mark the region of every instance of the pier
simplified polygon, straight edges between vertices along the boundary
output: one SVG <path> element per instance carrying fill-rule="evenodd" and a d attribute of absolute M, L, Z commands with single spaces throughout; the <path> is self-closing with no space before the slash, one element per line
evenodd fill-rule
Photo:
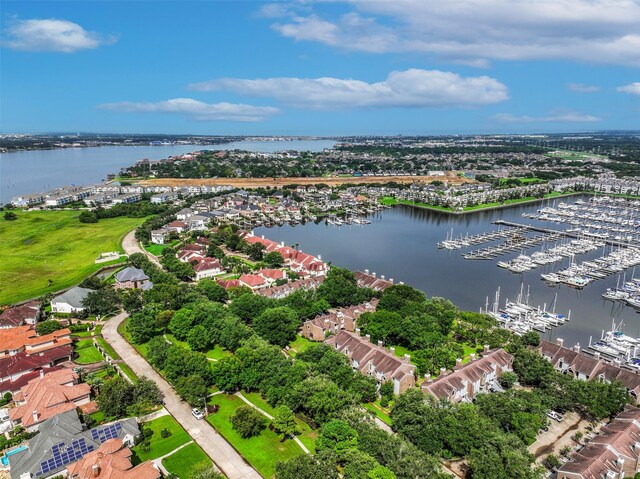
<path fill-rule="evenodd" d="M 500 226 L 505 226 L 522 229 L 528 231 L 551 234 L 556 234 L 560 236 L 576 239 L 586 237 L 596 239 L 604 242 L 608 245 L 620 247 L 628 247 L 630 242 L 601 237 L 597 235 L 558 230 L 529 225 L 503 220 L 497 220 L 493 223 Z"/>

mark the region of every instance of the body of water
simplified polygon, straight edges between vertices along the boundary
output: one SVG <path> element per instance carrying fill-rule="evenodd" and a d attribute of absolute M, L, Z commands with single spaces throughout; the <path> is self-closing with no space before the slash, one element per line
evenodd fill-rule
<path fill-rule="evenodd" d="M 216 145 L 117 146 L 55 149 L 51 150 L 35 150 L 6 153 L 0 155 L 0 203 L 6 203 L 14 196 L 44 191 L 63 186 L 90 184 L 100 182 L 110 173 L 118 173 L 121 168 L 133 165 L 136 161 L 144 159 L 157 160 L 198 150 L 225 150 L 240 149 L 249 151 L 272 152 L 285 150 L 316 151 L 332 147 L 336 142 L 329 140 L 293 140 L 291 141 L 242 141 Z"/>
<path fill-rule="evenodd" d="M 436 243 L 445 239 L 452 229 L 455 236 L 476 234 L 498 229 L 492 222 L 500 219 L 561 229 L 553 224 L 524 219 L 521 213 L 534 211 L 541 207 L 539 203 L 456 216 L 405 206 L 399 206 L 371 215 L 371 225 L 330 226 L 323 223 L 255 229 L 255 233 L 291 245 L 297 244 L 305 252 L 322 256 L 323 260 L 354 270 L 369 270 L 420 289 L 428 295 L 448 298 L 464 310 L 478 311 L 488 295 L 491 305 L 497 288 L 501 288 L 501 307 L 506 298 L 515 299 L 523 282 L 525 291 L 530 285 L 531 303 L 537 305 L 551 305 L 557 292 L 557 313 L 566 313 L 571 309 L 571 321 L 546 333 L 546 339 L 564 338 L 566 344 L 572 346 L 577 342 L 586 347 L 590 336 L 598 340 L 602 330 L 611 330 L 612 320 L 622 322 L 626 333 L 640 338 L 640 316 L 632 308 L 602 300 L 601 295 L 607 287 L 615 286 L 617 275 L 593 282 L 580 291 L 563 285 L 552 287 L 540 279 L 540 273 L 567 267 L 568 260 L 521 274 L 515 274 L 496 266 L 497 261 L 516 257 L 520 252 L 511 253 L 490 261 L 464 259 L 460 251 L 437 250 Z M 576 262 L 603 255 L 601 250 L 576 257 Z M 529 253 L 540 249 L 539 245 L 524 252 Z"/>

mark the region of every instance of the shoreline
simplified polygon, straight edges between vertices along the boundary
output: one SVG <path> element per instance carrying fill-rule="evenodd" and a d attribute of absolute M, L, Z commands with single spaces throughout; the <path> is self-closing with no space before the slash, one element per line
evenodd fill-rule
<path fill-rule="evenodd" d="M 611 194 L 599 192 L 587 191 L 563 193 L 557 195 L 540 198 L 528 199 L 505 204 L 482 207 L 478 207 L 473 209 L 460 211 L 454 211 L 424 204 L 398 202 L 389 206 L 395 207 L 398 206 L 406 206 L 412 208 L 424 209 L 444 214 L 453 215 L 463 215 L 486 211 L 502 209 L 522 205 L 560 198 L 564 198 L 579 195 L 607 196 L 624 198 L 630 200 L 640 200 L 640 196 L 627 195 L 623 194 Z"/>

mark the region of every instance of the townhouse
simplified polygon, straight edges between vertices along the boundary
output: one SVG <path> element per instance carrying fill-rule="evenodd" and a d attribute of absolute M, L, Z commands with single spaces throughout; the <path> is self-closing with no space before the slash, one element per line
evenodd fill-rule
<path fill-rule="evenodd" d="M 44 335 L 37 335 L 36 331 L 32 325 L 25 325 L 11 328 L 0 329 L 0 359 L 11 356 L 15 356 L 19 353 L 25 353 L 28 355 L 35 355 L 57 347 L 71 344 L 70 330 L 66 328 Z"/>
<path fill-rule="evenodd" d="M 415 386 L 416 367 L 410 363 L 410 358 L 408 354 L 401 358 L 396 357 L 394 350 L 386 350 L 380 340 L 377 345 L 371 343 L 369 335 L 361 337 L 358 330 L 354 333 L 343 330 L 336 335 L 328 338 L 325 343 L 347 356 L 353 369 L 359 370 L 363 374 L 373 377 L 379 384 L 389 381 L 393 383 L 394 394 L 400 394 Z"/>
<path fill-rule="evenodd" d="M 495 390 L 502 390 L 497 381 L 501 373 L 512 371 L 513 357 L 502 348 L 490 350 L 489 346 L 485 346 L 482 355 L 476 359 L 475 354 L 471 355 L 469 362 L 463 364 L 461 359 L 457 359 L 455 368 L 448 374 L 445 368 L 441 368 L 439 376 L 432 380 L 430 375 L 425 375 L 425 381 L 422 386 L 423 392 L 434 397 L 438 400 L 447 400 L 454 403 L 463 402 L 472 402 L 478 394 L 491 392 Z"/>
<path fill-rule="evenodd" d="M 368 302 L 358 305 L 342 308 L 329 310 L 328 314 L 322 314 L 311 320 L 305 321 L 302 328 L 301 335 L 309 340 L 318 341 L 324 341 L 329 334 L 338 334 L 342 329 L 353 333 L 356 329 L 356 322 L 358 317 L 365 312 L 375 312 L 378 301 L 377 298 Z"/>
<path fill-rule="evenodd" d="M 572 348 L 565 347 L 562 339 L 558 339 L 555 343 L 546 340 L 542 340 L 538 349 L 542 356 L 550 362 L 557 371 L 571 375 L 580 380 L 609 382 L 618 381 L 623 384 L 637 405 L 640 395 L 640 374 L 633 371 L 622 368 L 620 363 L 608 363 L 601 359 L 598 352 L 592 356 L 581 351 L 579 346 Z"/>
<path fill-rule="evenodd" d="M 19 305 L 10 307 L 4 310 L 0 315 L 0 329 L 11 328 L 26 325 L 24 324 L 32 325 L 36 324 L 41 315 L 40 313 L 41 303 L 35 300 Z"/>

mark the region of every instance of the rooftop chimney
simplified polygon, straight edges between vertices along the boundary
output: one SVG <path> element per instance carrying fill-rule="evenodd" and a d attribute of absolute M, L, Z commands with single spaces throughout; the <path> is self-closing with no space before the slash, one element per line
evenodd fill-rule
<path fill-rule="evenodd" d="M 43 369 L 40 369 L 39 373 L 39 377 L 42 378 L 43 378 L 45 374 Z"/>
<path fill-rule="evenodd" d="M 458 366 L 462 365 L 462 360 L 461 358 L 457 358 L 456 361 L 456 366 Z"/>
<path fill-rule="evenodd" d="M 581 349 L 580 345 L 581 344 L 577 343 L 576 344 L 573 349 L 574 349 L 575 352 L 580 353 Z"/>
<path fill-rule="evenodd" d="M 381 275 L 381 279 L 384 280 L 385 280 L 385 275 Z"/>
<path fill-rule="evenodd" d="M 474 357 L 476 357 L 475 353 L 471 353 L 469 356 L 470 358 L 470 362 L 474 361 L 476 358 Z"/>
<path fill-rule="evenodd" d="M 442 367 L 441 369 L 440 367 L 440 371 L 439 375 L 441 376 L 444 376 L 446 373 L 446 368 Z"/>
<path fill-rule="evenodd" d="M 558 338 L 556 341 L 557 345 L 561 347 L 563 347 L 564 340 L 562 338 Z"/>
<path fill-rule="evenodd" d="M 390 277 L 389 282 L 393 284 L 394 283 L 394 279 L 392 277 L 391 279 Z"/>
<path fill-rule="evenodd" d="M 410 356 L 409 354 L 405 354 L 403 358 L 403 362 L 406 363 L 410 363 Z"/>
<path fill-rule="evenodd" d="M 317 255 L 317 257 L 319 260 L 323 260 L 322 259 L 321 255 Z"/>
<path fill-rule="evenodd" d="M 400 285 L 403 285 L 405 283 L 401 281 L 402 282 L 397 283 Z"/>
<path fill-rule="evenodd" d="M 490 349 L 490 346 L 488 345 L 484 345 L 483 349 L 483 353 L 489 353 Z"/>
<path fill-rule="evenodd" d="M 365 337 L 368 342 L 370 342 L 371 341 L 370 334 L 366 334 Z"/>
<path fill-rule="evenodd" d="M 593 357 L 594 355 L 594 358 L 599 360 L 600 358 L 600 352 L 594 352 Z"/>
<path fill-rule="evenodd" d="M 99 477 L 100 472 L 100 468 L 99 465 L 95 464 L 92 467 L 92 477 Z"/>
<path fill-rule="evenodd" d="M 391 347 L 389 348 L 392 355 L 393 353 L 395 356 L 395 347 Z"/>
<path fill-rule="evenodd" d="M 360 336 L 361 329 L 360 328 L 356 328 L 355 331 L 358 336 Z"/>
<path fill-rule="evenodd" d="M 369 269 L 365 269 L 364 271 L 366 275 L 367 274 L 368 276 L 369 272 Z"/>
<path fill-rule="evenodd" d="M 265 239 L 265 236 L 263 235 L 261 235 L 261 239 Z"/>
<path fill-rule="evenodd" d="M 371 275 L 372 276 L 375 278 L 376 277 L 376 273 L 374 272 L 372 272 Z"/>
<path fill-rule="evenodd" d="M 429 374 L 425 374 L 424 377 L 425 382 L 431 382 L 431 375 Z"/>
<path fill-rule="evenodd" d="M 378 340 L 377 343 L 378 347 L 382 348 L 383 346 L 383 342 L 382 340 Z"/>
<path fill-rule="evenodd" d="M 36 423 L 38 420 L 39 416 L 38 412 L 34 410 L 32 413 L 33 419 Z"/>

